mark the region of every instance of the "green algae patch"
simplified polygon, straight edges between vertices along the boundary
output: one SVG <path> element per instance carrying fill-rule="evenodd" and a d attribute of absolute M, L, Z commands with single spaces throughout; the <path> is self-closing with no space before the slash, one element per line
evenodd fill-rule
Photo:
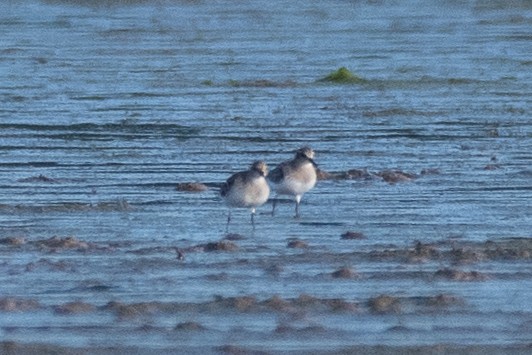
<path fill-rule="evenodd" d="M 352 73 L 351 71 L 344 67 L 341 68 L 318 80 L 318 82 L 327 82 L 341 84 L 360 84 L 365 83 L 368 81 Z"/>

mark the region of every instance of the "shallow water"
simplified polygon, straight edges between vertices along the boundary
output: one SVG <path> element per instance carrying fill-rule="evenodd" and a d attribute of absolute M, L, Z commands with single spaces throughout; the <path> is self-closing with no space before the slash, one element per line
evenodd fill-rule
<path fill-rule="evenodd" d="M 22 344 L 39 343 L 78 348 L 131 347 L 146 351 L 310 350 L 339 351 L 359 346 L 435 346 L 443 343 L 461 346 L 528 346 L 532 341 L 532 266 L 531 262 L 532 192 L 531 48 L 532 6 L 526 1 L 333 2 L 120 1 L 12 1 L 0 8 L 0 339 Z M 217 185 L 258 158 L 274 166 L 302 145 L 312 145 L 320 168 L 338 178 L 322 180 L 303 199 L 301 220 L 293 219 L 293 204 L 284 200 L 274 217 L 268 215 L 271 203 L 260 208 L 255 231 L 250 227 L 248 211 L 234 212 L 230 232 L 241 236 L 232 242 L 237 250 L 207 252 L 204 244 L 224 239 L 227 210 L 218 196 Z M 344 65 L 365 81 L 349 85 L 318 82 L 321 78 Z M 176 185 L 185 182 L 202 182 L 210 188 L 203 192 L 177 191 Z M 382 177 L 389 169 L 404 172 L 408 178 L 393 184 Z M 368 172 L 364 178 L 344 178 L 350 168 Z M 341 239 L 347 230 L 363 233 L 362 239 Z M 389 307 L 374 306 L 379 295 L 389 296 Z M 300 249 L 286 247 L 293 240 L 302 241 Z M 175 248 L 180 248 L 186 259 L 178 260 Z"/>

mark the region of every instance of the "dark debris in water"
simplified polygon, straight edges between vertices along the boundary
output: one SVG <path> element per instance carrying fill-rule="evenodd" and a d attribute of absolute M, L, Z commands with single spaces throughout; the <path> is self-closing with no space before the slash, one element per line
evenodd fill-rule
<path fill-rule="evenodd" d="M 40 174 L 41 175 L 26 178 L 18 179 L 17 182 L 30 183 L 58 183 L 59 181 L 55 179 L 48 177 L 44 175 Z"/>

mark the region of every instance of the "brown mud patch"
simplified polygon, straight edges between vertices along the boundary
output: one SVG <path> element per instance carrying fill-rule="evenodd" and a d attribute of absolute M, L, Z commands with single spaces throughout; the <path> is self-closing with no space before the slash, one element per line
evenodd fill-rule
<path fill-rule="evenodd" d="M 455 307 L 463 307 L 466 303 L 459 297 L 446 294 L 439 294 L 434 296 L 412 297 L 401 297 L 384 294 L 364 300 L 354 300 L 342 298 L 322 298 L 306 294 L 302 294 L 294 298 L 283 298 L 277 295 L 264 299 L 260 299 L 253 295 L 247 295 L 231 297 L 215 296 L 213 300 L 204 302 L 166 302 L 152 301 L 133 303 L 127 303 L 119 301 L 111 301 L 101 307 L 82 301 L 69 302 L 59 305 L 47 307 L 41 306 L 39 302 L 31 299 L 7 298 L 0 298 L 0 312 L 29 312 L 44 309 L 49 309 L 59 315 L 66 315 L 89 314 L 95 312 L 108 312 L 121 320 L 155 317 L 163 315 L 196 314 L 222 314 L 226 313 L 247 314 L 277 314 L 299 316 L 310 315 L 367 313 L 374 314 L 396 314 L 410 312 L 440 312 Z M 185 330 L 202 330 L 201 325 L 196 325 L 187 322 L 178 324 L 176 329 Z"/>
<path fill-rule="evenodd" d="M 131 318 L 143 316 L 148 316 L 160 314 L 178 314 L 182 312 L 204 313 L 209 312 L 262 313 L 275 312 L 295 314 L 310 313 L 352 312 L 357 311 L 358 305 L 356 302 L 343 299 L 328 299 L 315 297 L 303 294 L 295 298 L 282 298 L 276 295 L 267 299 L 261 300 L 252 295 L 229 297 L 215 296 L 212 301 L 200 303 L 160 302 L 123 303 L 116 301 L 110 302 L 100 309 L 110 311 L 120 318 Z"/>
<path fill-rule="evenodd" d="M 214 349 L 216 353 L 230 355 L 270 355 L 271 353 L 269 352 L 252 349 L 254 350 L 252 350 L 242 346 L 230 345 L 224 345 L 217 347 Z"/>
<path fill-rule="evenodd" d="M 435 278 L 442 278 L 455 281 L 484 281 L 490 278 L 486 275 L 476 271 L 464 271 L 446 268 L 439 270 L 434 274 Z"/>
<path fill-rule="evenodd" d="M 119 245 L 114 246 L 110 244 L 98 244 L 96 243 L 83 241 L 74 236 L 68 236 L 64 237 L 54 236 L 50 238 L 28 241 L 23 245 L 36 248 L 39 250 L 48 253 L 58 253 L 68 251 L 80 252 L 84 253 L 91 252 L 105 252 L 114 251 Z"/>
<path fill-rule="evenodd" d="M 347 267 L 343 267 L 331 273 L 331 277 L 338 279 L 354 279 L 358 278 L 358 274 L 354 269 Z"/>
<path fill-rule="evenodd" d="M 409 182 L 417 178 L 416 174 L 404 172 L 399 170 L 385 170 L 375 174 L 380 177 L 386 182 L 390 184 L 394 184 L 402 182 Z"/>
<path fill-rule="evenodd" d="M 373 298 L 368 299 L 367 305 L 369 309 L 372 313 L 384 314 L 385 313 L 401 313 L 401 303 L 399 298 L 393 296 L 387 295 L 380 295 Z"/>
<path fill-rule="evenodd" d="M 70 302 L 54 307 L 54 309 L 57 314 L 66 315 L 80 314 L 93 312 L 97 308 L 90 304 L 84 302 L 78 301 L 73 301 L 75 302 Z"/>
<path fill-rule="evenodd" d="M 12 246 L 20 246 L 26 244 L 26 239 L 23 237 L 8 237 L 4 238 L 1 238 L 0 240 L 0 244 L 2 244 Z"/>
<path fill-rule="evenodd" d="M 187 192 L 202 192 L 208 190 L 208 186 L 202 183 L 192 182 L 187 182 L 185 183 L 179 183 L 177 184 L 175 189 L 178 191 Z"/>
<path fill-rule="evenodd" d="M 328 172 L 321 170 L 318 171 L 318 179 L 321 180 L 381 180 L 390 184 L 394 184 L 404 182 L 409 182 L 414 180 L 421 176 L 426 175 L 439 174 L 439 170 L 435 169 L 423 169 L 421 173 L 417 174 L 394 169 L 388 169 L 376 172 L 371 172 L 366 169 L 358 169 L 355 168 L 344 171 Z"/>
<path fill-rule="evenodd" d="M 60 236 L 53 236 L 53 237 L 42 239 L 31 240 L 24 237 L 9 237 L 0 239 L 0 247 L 5 246 L 16 249 L 18 251 L 35 250 L 47 253 L 57 253 L 69 251 L 86 253 L 91 252 L 107 252 L 114 251 L 118 248 L 127 247 L 128 243 L 120 243 L 115 242 L 107 244 L 88 242 L 81 240 L 74 236 L 68 236 L 64 237 Z"/>
<path fill-rule="evenodd" d="M 192 321 L 185 321 L 187 322 L 178 323 L 174 328 L 174 330 L 183 331 L 200 331 L 208 329 L 199 323 Z"/>
<path fill-rule="evenodd" d="M 229 309 L 240 312 L 245 312 L 256 311 L 259 303 L 256 297 L 252 296 L 246 296 L 230 297 L 226 298 L 219 296 L 215 297 L 215 302 L 217 306 L 221 306 L 223 308 Z"/>
<path fill-rule="evenodd" d="M 38 301 L 31 299 L 26 299 L 10 297 L 0 298 L 0 311 L 7 312 L 23 312 L 35 310 L 42 308 Z"/>
<path fill-rule="evenodd" d="M 420 297 L 418 301 L 418 305 L 438 308 L 456 306 L 461 306 L 465 305 L 465 301 L 461 298 L 453 295 L 439 294 L 440 295 L 425 297 Z"/>
<path fill-rule="evenodd" d="M 503 167 L 499 164 L 486 164 L 488 165 L 484 166 L 483 170 L 489 171 L 498 170 L 502 168 Z"/>
<path fill-rule="evenodd" d="M 63 237 L 54 236 L 48 239 L 35 242 L 37 246 L 48 251 L 52 251 L 54 252 L 69 249 L 80 251 L 84 251 L 90 249 L 90 244 L 82 241 L 73 236 Z"/>
<path fill-rule="evenodd" d="M 365 169 L 350 169 L 346 171 L 331 172 L 327 172 L 323 170 L 318 170 L 318 180 L 350 180 L 367 179 L 371 179 L 375 178 L 375 174 L 370 173 Z"/>
<path fill-rule="evenodd" d="M 43 258 L 31 263 L 26 264 L 25 268 L 25 272 L 30 272 L 46 270 L 46 271 L 63 272 L 75 272 L 76 270 L 75 266 L 68 262 L 63 260 L 57 261 L 50 260 L 45 258 Z"/>
<path fill-rule="evenodd" d="M 347 231 L 341 235 L 341 239 L 346 240 L 359 240 L 366 239 L 366 237 L 362 232 L 354 231 Z"/>
<path fill-rule="evenodd" d="M 464 242 L 453 240 L 445 240 L 434 243 L 427 243 L 415 242 L 414 246 L 409 248 L 388 248 L 380 250 L 374 250 L 368 253 L 369 259 L 377 262 L 382 261 L 391 261 L 411 263 L 420 262 L 438 261 L 441 262 L 446 261 L 453 265 L 472 264 L 480 262 L 495 261 L 532 260 L 532 238 L 506 238 L 508 239 L 490 240 L 483 242 Z"/>
<path fill-rule="evenodd" d="M 173 304 L 169 303 L 155 302 L 157 301 L 150 302 L 146 302 L 134 303 L 128 304 L 116 301 L 112 301 L 103 307 L 104 310 L 108 310 L 114 313 L 117 317 L 122 318 L 132 318 L 141 316 L 152 315 L 159 313 L 166 313 L 174 310 Z"/>
<path fill-rule="evenodd" d="M 484 344 L 467 345 L 453 344 L 417 345 L 404 346 L 386 345 L 351 345 L 334 350 L 317 352 L 325 354 L 346 354 L 401 355 L 421 354 L 436 355 L 452 354 L 513 355 L 530 355 L 530 344 L 516 344 L 504 345 Z M 96 345 L 80 347 L 71 347 L 41 343 L 24 343 L 12 341 L 0 341 L 0 354 L 28 354 L 87 355 L 142 354 L 153 354 L 154 350 L 150 348 L 135 347 L 124 345 L 118 345 L 111 347 L 101 347 Z M 231 355 L 267 355 L 273 352 L 259 350 L 231 344 L 227 344 L 210 348 L 202 345 L 191 349 L 195 353 L 211 353 Z M 314 334 L 324 336 L 324 328 L 317 326 L 302 327 L 304 333 Z M 160 353 L 179 354 L 186 353 L 181 344 L 174 347 L 160 349 Z M 273 332 L 279 336 L 286 332 L 298 332 L 298 328 L 280 325 Z M 306 353 L 294 349 L 294 353 Z"/>
<path fill-rule="evenodd" d="M 239 249 L 238 245 L 228 240 L 220 240 L 222 241 L 215 242 L 211 242 L 195 246 L 194 249 L 206 252 L 227 251 L 236 251 Z"/>
<path fill-rule="evenodd" d="M 417 312 L 437 312 L 446 311 L 452 308 L 461 308 L 465 306 L 465 301 L 460 297 L 448 294 L 440 294 L 433 296 L 409 297 L 400 297 L 384 294 L 371 298 L 366 303 L 367 309 L 370 313 L 379 314 L 395 314 Z"/>
<path fill-rule="evenodd" d="M 375 261 L 391 261 L 412 263 L 413 262 L 426 262 L 432 260 L 440 260 L 442 257 L 442 251 L 432 244 L 424 244 L 420 242 L 416 242 L 413 248 L 399 249 L 390 249 L 376 250 L 369 252 L 369 257 Z"/>
<path fill-rule="evenodd" d="M 300 249 L 305 249 L 309 247 L 308 243 L 306 241 L 299 239 L 293 239 L 295 240 L 291 240 L 287 243 L 287 247 L 289 248 Z"/>

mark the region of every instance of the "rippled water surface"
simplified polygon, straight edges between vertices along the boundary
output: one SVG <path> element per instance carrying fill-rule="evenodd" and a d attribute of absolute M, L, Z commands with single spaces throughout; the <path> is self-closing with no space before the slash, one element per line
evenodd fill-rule
<path fill-rule="evenodd" d="M 0 4 L 0 337 L 4 351 L 32 343 L 66 350 L 75 348 L 181 352 L 294 351 L 348 351 L 421 347 L 430 352 L 443 344 L 465 350 L 484 345 L 499 351 L 523 351 L 532 344 L 532 152 L 532 4 L 528 1 L 197 1 L 11 0 Z M 273 167 L 305 144 L 315 148 L 317 165 L 330 175 L 303 197 L 302 218 L 293 219 L 293 203 L 284 199 L 272 217 L 271 202 L 260 208 L 253 231 L 248 211 L 237 211 L 226 234 L 227 209 L 217 194 L 220 183 L 258 158 Z M 319 81 L 342 66 L 363 79 L 350 84 Z M 209 189 L 199 192 L 183 191 L 181 183 L 204 183 Z"/>

